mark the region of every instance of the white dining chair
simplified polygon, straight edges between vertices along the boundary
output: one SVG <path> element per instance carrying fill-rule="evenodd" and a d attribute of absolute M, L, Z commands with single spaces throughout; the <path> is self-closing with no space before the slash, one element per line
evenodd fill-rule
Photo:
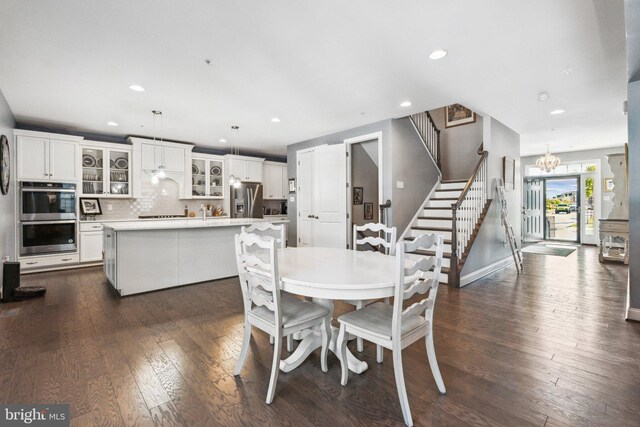
<path fill-rule="evenodd" d="M 251 338 L 251 334 L 253 326 L 275 337 L 274 354 L 266 401 L 269 405 L 273 400 L 280 367 L 282 338 L 314 326 L 320 326 L 322 336 L 321 367 L 323 372 L 327 372 L 327 355 L 331 331 L 331 314 L 329 309 L 315 303 L 301 300 L 280 292 L 280 283 L 278 269 L 278 259 L 275 240 L 250 233 L 243 233 L 235 236 L 235 247 L 238 270 L 244 305 L 244 334 L 242 348 L 233 375 L 239 375 L 245 361 Z M 247 249 L 252 247 L 265 250 L 268 256 L 259 256 Z"/>
<path fill-rule="evenodd" d="M 377 302 L 355 311 L 339 316 L 340 329 L 336 344 L 340 354 L 342 373 L 341 384 L 346 385 L 348 381 L 348 364 L 346 358 L 346 348 L 348 334 L 356 335 L 392 351 L 396 384 L 405 423 L 409 426 L 413 424 L 404 381 L 402 358 L 402 350 L 421 338 L 425 338 L 428 361 L 438 389 L 443 395 L 446 390 L 437 362 L 433 339 L 433 314 L 441 269 L 443 249 L 443 237 L 438 235 L 422 235 L 409 242 L 398 242 L 396 248 L 396 286 L 393 305 Z M 419 248 L 436 250 L 434 256 L 422 258 L 405 267 L 405 252 L 412 252 Z M 417 294 L 426 297 L 404 309 L 403 302 Z"/>
<path fill-rule="evenodd" d="M 262 222 L 258 223 L 255 223 L 249 226 L 245 226 L 241 227 L 241 233 L 253 233 L 265 237 L 265 236 L 274 238 L 277 244 L 276 247 L 285 249 L 286 245 L 285 227 L 284 224 L 276 225 L 269 222 Z M 293 336 L 289 335 L 287 338 L 287 352 L 293 352 Z M 270 343 L 274 344 L 275 340 L 273 336 L 270 336 Z"/>
<path fill-rule="evenodd" d="M 352 244 L 353 250 L 358 250 L 362 246 L 364 250 L 372 250 L 376 247 L 384 253 L 392 256 L 395 255 L 396 231 L 396 227 L 387 227 L 383 224 L 379 223 L 368 223 L 361 226 L 353 225 L 353 237 Z M 369 301 L 361 301 L 347 300 L 346 303 L 353 305 L 358 309 L 363 308 Z M 377 363 L 383 363 L 383 348 L 377 345 Z M 357 352 L 363 352 L 363 338 L 357 338 Z M 389 299 L 385 299 L 385 303 L 389 303 Z M 369 235 L 364 233 L 370 233 Z"/>

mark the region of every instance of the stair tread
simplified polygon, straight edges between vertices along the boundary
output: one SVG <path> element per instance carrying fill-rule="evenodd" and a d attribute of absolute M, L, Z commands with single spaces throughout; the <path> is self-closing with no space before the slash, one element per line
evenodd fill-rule
<path fill-rule="evenodd" d="M 442 217 L 424 216 L 420 216 L 416 219 L 423 220 L 440 220 L 444 221 L 448 220 L 451 221 L 452 219 L 453 218 Z"/>
<path fill-rule="evenodd" d="M 418 249 L 416 250 L 408 253 L 419 255 L 431 256 L 435 256 L 435 251 L 429 250 Z M 443 257 L 446 258 L 450 258 L 451 254 L 448 252 L 443 252 Z"/>
<path fill-rule="evenodd" d="M 404 238 L 404 240 L 411 241 L 415 239 L 415 237 L 409 236 L 408 236 Z M 443 240 L 444 244 L 451 244 L 451 240 L 449 239 L 445 239 Z"/>
<path fill-rule="evenodd" d="M 431 199 L 429 199 L 433 201 L 438 200 L 457 200 L 460 198 L 456 197 L 435 197 Z"/>
<path fill-rule="evenodd" d="M 468 179 L 461 179 L 457 180 L 447 180 L 441 181 L 441 184 L 458 183 L 464 183 L 468 182 Z"/>
<path fill-rule="evenodd" d="M 462 189 L 436 189 L 435 192 L 447 192 L 462 191 Z"/>
<path fill-rule="evenodd" d="M 452 228 L 440 227 L 426 227 L 418 226 L 414 226 L 410 228 L 412 229 L 423 230 L 445 231 L 452 231 Z"/>
<path fill-rule="evenodd" d="M 423 207 L 423 209 L 440 210 L 450 211 L 451 209 L 447 207 Z"/>

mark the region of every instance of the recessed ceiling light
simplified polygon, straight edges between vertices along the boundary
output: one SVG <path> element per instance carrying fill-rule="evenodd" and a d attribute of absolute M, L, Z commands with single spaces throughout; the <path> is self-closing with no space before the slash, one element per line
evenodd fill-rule
<path fill-rule="evenodd" d="M 270 120 L 275 123 L 279 123 L 281 121 L 278 117 L 274 117 Z"/>
<path fill-rule="evenodd" d="M 142 86 L 135 84 L 134 85 L 130 85 L 129 88 L 134 91 L 139 92 L 143 92 L 145 90 Z"/>
<path fill-rule="evenodd" d="M 409 107 L 413 104 L 409 101 L 405 101 L 400 104 L 401 107 Z"/>
<path fill-rule="evenodd" d="M 562 69 L 562 74 L 566 76 L 567 75 L 568 75 L 572 74 L 573 70 L 571 67 L 566 67 L 563 71 Z"/>
<path fill-rule="evenodd" d="M 555 115 L 563 114 L 566 111 L 562 109 L 557 109 L 552 111 L 548 114 Z"/>
<path fill-rule="evenodd" d="M 118 126 L 118 123 L 113 121 L 109 121 L 108 123 L 107 121 L 107 125 L 112 126 Z"/>
<path fill-rule="evenodd" d="M 219 142 L 224 143 L 228 142 L 227 141 L 226 139 L 222 138 L 219 140 Z"/>
<path fill-rule="evenodd" d="M 435 60 L 441 59 L 447 56 L 448 52 L 444 50 L 436 50 L 432 52 L 431 53 L 429 56 L 430 59 Z"/>
<path fill-rule="evenodd" d="M 548 93 L 546 92 L 540 92 L 538 95 L 538 101 L 547 101 L 550 97 Z"/>

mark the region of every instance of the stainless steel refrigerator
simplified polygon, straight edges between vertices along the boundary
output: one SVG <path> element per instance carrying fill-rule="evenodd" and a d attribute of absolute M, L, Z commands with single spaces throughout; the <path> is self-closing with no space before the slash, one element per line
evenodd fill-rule
<path fill-rule="evenodd" d="M 231 198 L 231 218 L 263 218 L 263 184 L 256 182 L 242 182 L 239 188 L 231 186 L 230 190 Z"/>

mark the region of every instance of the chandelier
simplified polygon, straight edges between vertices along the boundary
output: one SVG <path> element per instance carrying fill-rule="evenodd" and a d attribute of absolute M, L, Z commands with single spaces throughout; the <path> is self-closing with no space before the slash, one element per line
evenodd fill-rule
<path fill-rule="evenodd" d="M 547 151 L 545 155 L 536 160 L 536 166 L 547 173 L 553 171 L 560 163 L 560 158 L 550 153 L 549 149 L 549 145 L 547 145 Z"/>

